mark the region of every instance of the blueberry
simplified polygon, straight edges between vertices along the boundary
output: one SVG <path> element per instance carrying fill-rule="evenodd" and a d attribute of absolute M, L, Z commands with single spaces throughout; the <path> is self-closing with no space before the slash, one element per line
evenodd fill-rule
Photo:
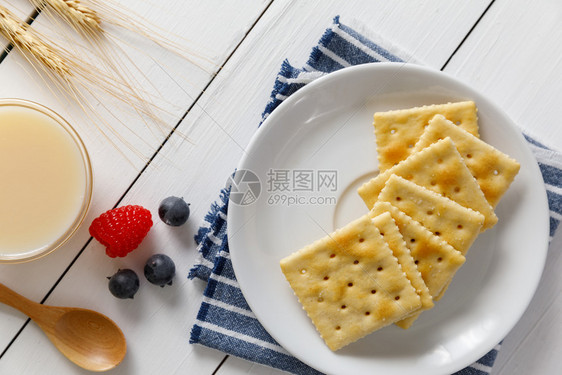
<path fill-rule="evenodd" d="M 135 294 L 139 288 L 139 279 L 137 275 L 133 270 L 129 269 L 119 269 L 113 276 L 109 277 L 108 276 L 109 282 L 108 286 L 111 293 L 116 297 L 122 299 L 133 298 Z"/>
<path fill-rule="evenodd" d="M 173 196 L 171 196 L 166 198 L 161 202 L 158 210 L 159 216 L 164 223 L 171 226 L 179 226 L 185 223 L 188 219 L 190 214 L 190 210 L 189 205 L 183 199 Z"/>
<path fill-rule="evenodd" d="M 144 274 L 148 281 L 153 284 L 163 287 L 166 285 L 172 285 L 172 280 L 175 275 L 175 265 L 171 258 L 166 255 L 162 254 L 155 254 L 150 257 L 147 261 L 144 268 Z"/>

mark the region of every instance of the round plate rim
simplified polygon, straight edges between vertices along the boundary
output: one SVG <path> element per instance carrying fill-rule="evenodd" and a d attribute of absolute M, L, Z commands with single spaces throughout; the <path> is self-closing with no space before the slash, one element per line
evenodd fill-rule
<path fill-rule="evenodd" d="M 462 81 L 444 72 L 438 71 L 431 68 L 409 63 L 378 62 L 349 67 L 330 73 L 311 82 L 287 98 L 269 115 L 258 129 L 250 141 L 238 165 L 237 170 L 244 169 L 252 153 L 252 149 L 264 139 L 283 113 L 302 98 L 313 93 L 316 88 L 330 80 L 336 80 L 348 74 L 378 74 L 390 70 L 398 74 L 398 70 L 405 69 L 416 74 L 427 75 L 436 75 L 447 80 L 453 84 L 462 87 L 463 91 L 471 93 L 479 100 L 485 101 L 487 105 L 491 106 L 505 121 L 507 128 L 525 147 L 523 152 L 534 158 L 521 132 L 505 112 L 492 101 Z M 473 352 L 463 363 L 458 363 L 455 367 L 445 368 L 443 374 L 457 371 L 473 363 L 491 350 L 500 341 L 504 338 L 520 319 L 530 302 L 538 286 L 546 260 L 549 240 L 548 227 L 549 223 L 548 204 L 546 191 L 543 187 L 544 195 L 536 198 L 543 212 L 544 233 L 536 235 L 544 240 L 536 247 L 541 249 L 539 262 L 541 271 L 532 281 L 532 293 L 526 297 L 523 309 L 518 312 L 509 324 L 509 328 L 501 332 L 497 341 Z M 284 340 L 270 331 L 260 318 L 260 312 L 256 312 L 252 297 L 248 292 L 249 281 L 241 271 L 241 264 L 243 260 L 239 255 L 236 249 L 236 241 L 231 241 L 233 225 L 227 225 L 227 233 L 233 268 L 242 292 L 248 304 L 260 322 L 272 337 L 281 344 Z M 244 207 L 229 203 L 227 219 L 230 224 L 237 219 Z M 303 362 L 321 371 L 329 372 L 329 369 L 314 362 L 298 353 L 291 352 L 291 348 L 284 348 Z M 539 178 L 542 184 L 542 175 L 537 163 L 530 166 L 532 174 Z"/>

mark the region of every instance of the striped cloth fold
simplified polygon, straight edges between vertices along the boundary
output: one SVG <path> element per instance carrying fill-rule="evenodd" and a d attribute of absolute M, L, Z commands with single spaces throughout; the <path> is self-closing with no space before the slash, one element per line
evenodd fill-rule
<path fill-rule="evenodd" d="M 217 202 L 213 204 L 195 238 L 198 244 L 199 256 L 188 277 L 201 279 L 207 282 L 202 303 L 191 332 L 190 342 L 214 348 L 229 354 L 294 374 L 321 374 L 293 357 L 274 340 L 261 325 L 245 301 L 234 274 L 230 257 L 226 231 L 229 190 L 223 189 Z M 262 122 L 285 99 L 308 83 L 328 73 L 346 67 L 359 64 L 386 61 L 394 62 L 407 61 L 412 62 L 412 58 L 373 35 L 366 36 L 341 23 L 338 16 L 313 49 L 307 62 L 303 68 L 295 68 L 287 60 L 283 62 L 268 103 L 262 115 Z M 550 238 L 552 239 L 562 217 L 562 154 L 549 149 L 535 139 L 524 135 L 537 160 L 545 182 L 550 210 Z M 499 344 L 471 366 L 457 372 L 456 375 L 489 375 L 501 345 Z"/>

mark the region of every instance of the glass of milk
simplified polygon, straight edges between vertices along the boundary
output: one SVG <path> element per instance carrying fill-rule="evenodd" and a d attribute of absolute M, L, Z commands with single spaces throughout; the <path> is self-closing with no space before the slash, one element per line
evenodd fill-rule
<path fill-rule="evenodd" d="M 87 151 L 77 132 L 59 115 L 47 108 L 35 103 L 18 99 L 0 99 L 0 263 L 17 263 L 39 258 L 57 249 L 69 239 L 83 221 L 89 207 L 92 195 L 92 169 Z"/>

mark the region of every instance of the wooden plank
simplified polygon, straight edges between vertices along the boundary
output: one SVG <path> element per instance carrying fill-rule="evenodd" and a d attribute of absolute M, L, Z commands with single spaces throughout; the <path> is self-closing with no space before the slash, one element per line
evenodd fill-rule
<path fill-rule="evenodd" d="M 497 0 L 469 38 L 447 66 L 446 71 L 462 79 L 497 103 L 527 134 L 532 135 L 545 144 L 557 150 L 562 150 L 562 129 L 557 125 L 562 115 L 562 109 L 556 100 L 562 96 L 562 87 L 559 83 L 562 75 L 562 29 L 559 24 L 562 11 L 560 3 L 549 1 L 528 2 Z M 562 317 L 556 312 L 560 311 L 562 278 L 559 271 L 561 264 L 560 248 L 562 244 L 562 236 L 559 231 L 551 245 L 544 273 L 535 296 L 521 320 L 505 339 L 494 368 L 494 375 L 557 373 L 562 366 L 562 359 L 556 353 L 562 344 L 559 333 L 562 326 Z"/>
<path fill-rule="evenodd" d="M 562 275 L 560 271 L 562 264 L 562 255 L 559 250 L 562 246 L 562 232 L 558 232 L 551 246 L 551 251 L 542 278 L 541 283 L 530 305 L 522 318 L 504 341 L 496 363 L 494 367 L 494 375 L 554 374 L 560 371 L 562 361 L 558 356 L 559 350 L 562 345 L 562 320 L 559 315 L 562 308 Z"/>
<path fill-rule="evenodd" d="M 148 141 L 148 145 L 135 141 L 143 155 L 143 159 L 133 159 L 131 163 L 117 150 L 108 145 L 106 140 L 85 118 L 75 104 L 54 98 L 47 87 L 31 73 L 23 58 L 16 53 L 12 53 L 0 66 L 0 77 L 3 83 L 0 88 L 0 97 L 20 97 L 39 102 L 52 108 L 66 118 L 75 126 L 87 145 L 93 165 L 95 182 L 93 202 L 85 223 L 89 223 L 102 212 L 113 207 L 134 180 L 148 158 L 168 134 L 153 135 L 138 119 L 124 117 Z M 201 45 L 211 60 L 210 64 L 215 72 L 240 41 L 267 4 L 262 1 L 246 2 L 242 5 L 235 1 L 184 2 L 180 1 L 171 2 L 167 11 L 154 12 L 143 2 L 128 1 L 128 4 L 136 4 L 136 9 L 155 24 L 165 28 L 173 23 L 175 33 L 182 35 L 197 35 L 196 43 Z M 181 59 L 174 58 L 169 52 L 153 47 L 146 47 L 149 54 L 156 60 L 166 64 L 166 72 L 156 66 L 154 61 L 139 57 L 137 64 L 141 65 L 156 88 L 146 81 L 143 88 L 154 93 L 158 89 L 170 103 L 164 108 L 169 112 L 168 123 L 174 126 L 213 76 L 214 71 L 206 72 Z M 26 264 L 0 266 L 0 281 L 38 302 L 43 298 L 88 240 L 88 224 L 82 226 L 70 242 L 48 257 Z M 0 306 L 0 348 L 4 349 L 25 321 L 25 317 L 5 306 Z M 101 265 L 108 260 L 97 247 L 90 265 L 97 264 Z M 44 27 L 44 33 L 51 32 L 47 20 L 38 18 L 34 27 Z M 109 262 L 111 269 L 103 270 L 96 274 L 102 280 L 113 272 L 113 263 Z M 88 298 L 88 305 L 93 308 L 97 307 L 97 302 Z M 65 300 L 65 304 L 72 305 L 81 301 Z M 132 53 L 139 47 L 146 46 L 136 45 L 131 48 Z M 154 214 L 154 201 L 146 201 L 150 204 Z M 182 139 L 188 149 L 192 144 Z M 89 286 L 80 282 L 87 290 Z M 181 86 L 175 84 L 179 79 Z M 109 121 L 117 122 L 109 117 Z"/>
<path fill-rule="evenodd" d="M 275 369 L 259 364 L 247 361 L 243 359 L 232 356 L 229 356 L 227 360 L 218 370 L 215 375 L 283 375 L 287 373 L 276 369 Z"/>
<path fill-rule="evenodd" d="M 557 100 L 562 94 L 562 86 L 554 84 L 562 74 L 562 65 L 560 57 L 562 53 L 562 29 L 560 25 L 560 4 L 552 1 L 542 0 L 532 4 L 522 1 L 501 1 L 497 0 L 481 23 L 447 66 L 446 71 L 458 77 L 486 95 L 504 109 L 516 123 L 530 133 L 542 136 L 544 143 L 562 149 L 562 129 L 555 125 L 562 116 L 562 108 L 557 104 Z"/>

